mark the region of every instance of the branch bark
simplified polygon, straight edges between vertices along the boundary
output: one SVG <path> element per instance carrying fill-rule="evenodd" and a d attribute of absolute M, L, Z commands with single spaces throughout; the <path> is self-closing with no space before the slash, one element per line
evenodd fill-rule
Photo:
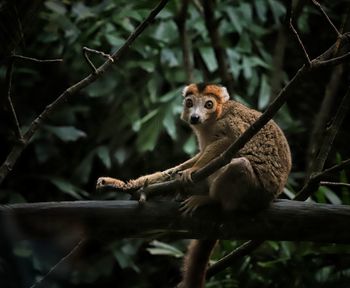
<path fill-rule="evenodd" d="M 268 240 L 305 241 L 344 243 L 350 242 L 350 230 L 348 226 L 350 219 L 350 207 L 343 205 L 318 204 L 285 200 L 275 201 L 268 209 L 253 214 L 233 213 L 218 215 L 216 208 L 212 207 L 202 208 L 191 217 L 183 217 L 179 211 L 179 202 L 147 202 L 141 205 L 136 201 L 94 201 L 54 202 L 4 205 L 0 206 L 1 224 L 11 223 L 11 232 L 17 231 L 13 238 L 53 237 L 57 233 L 68 233 L 79 228 L 84 236 L 101 238 L 141 237 L 153 230 L 168 232 L 182 238 L 243 239 Z M 45 223 L 41 220 L 45 218 Z"/>

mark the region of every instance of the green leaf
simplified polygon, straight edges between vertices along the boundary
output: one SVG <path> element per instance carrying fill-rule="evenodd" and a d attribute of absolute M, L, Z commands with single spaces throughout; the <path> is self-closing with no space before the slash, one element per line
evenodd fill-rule
<path fill-rule="evenodd" d="M 88 86 L 85 90 L 90 97 L 98 97 L 107 96 L 113 93 L 114 93 L 115 87 L 117 86 L 118 82 L 114 79 L 112 77 L 108 77 L 108 75 L 105 75 L 105 77 L 103 77 L 97 81 Z"/>
<path fill-rule="evenodd" d="M 293 199 L 295 197 L 295 193 L 294 193 L 290 190 L 285 187 L 283 190 L 283 194 L 285 194 L 289 199 Z"/>
<path fill-rule="evenodd" d="M 44 129 L 52 133 L 53 134 L 61 140 L 65 142 L 74 141 L 72 142 L 76 141 L 81 138 L 85 138 L 87 136 L 85 132 L 76 128 L 72 126 L 54 126 L 46 125 L 45 124 Z"/>
<path fill-rule="evenodd" d="M 183 257 L 184 255 L 184 253 L 180 250 L 173 246 L 166 243 L 155 240 L 150 243 L 154 248 L 147 248 L 147 250 L 150 254 L 155 255 L 171 256 L 177 258 Z"/>
<path fill-rule="evenodd" d="M 157 109 L 153 111 L 152 111 L 141 120 L 141 128 L 138 133 L 138 137 L 136 142 L 138 150 L 142 152 L 150 151 L 154 149 L 159 135 L 163 127 L 162 126 L 162 113 L 159 113 L 158 109 Z"/>
<path fill-rule="evenodd" d="M 169 67 L 174 67 L 179 66 L 179 62 L 172 49 L 164 48 L 161 52 L 161 62 Z"/>
<path fill-rule="evenodd" d="M 78 3 L 74 3 L 72 9 L 72 13 L 77 16 L 77 21 L 80 21 L 85 20 L 88 18 L 96 16 L 92 13 L 92 12 L 90 8 L 88 7 L 83 3 L 79 1 Z"/>
<path fill-rule="evenodd" d="M 319 189 L 324 195 L 327 200 L 332 204 L 342 204 L 342 202 L 340 198 L 331 190 L 327 187 L 323 186 L 322 185 Z"/>
<path fill-rule="evenodd" d="M 266 16 L 267 14 L 267 8 L 266 1 L 260 0 L 254 0 L 255 10 L 260 21 L 265 22 L 267 18 Z"/>
<path fill-rule="evenodd" d="M 246 80 L 250 80 L 250 79 L 252 76 L 252 66 L 250 60 L 250 58 L 245 56 L 243 56 L 242 61 L 243 75 Z"/>
<path fill-rule="evenodd" d="M 207 66 L 207 67 L 210 72 L 214 72 L 217 68 L 217 63 L 215 55 L 212 48 L 210 47 L 201 47 L 199 50 L 202 57 Z"/>
<path fill-rule="evenodd" d="M 261 80 L 259 92 L 258 105 L 258 109 L 262 110 L 263 109 L 267 106 L 270 100 L 271 90 L 270 86 L 267 79 L 266 74 L 262 75 Z"/>
<path fill-rule="evenodd" d="M 64 179 L 56 177 L 48 177 L 48 180 L 60 190 L 60 191 L 65 193 L 71 196 L 76 199 L 82 199 L 82 194 L 86 195 L 86 192 L 72 184 L 72 183 Z"/>
<path fill-rule="evenodd" d="M 50 10 L 58 14 L 62 15 L 66 14 L 67 11 L 65 6 L 61 1 L 57 1 L 49 0 L 50 1 L 45 1 L 45 6 Z"/>
<path fill-rule="evenodd" d="M 225 10 L 230 20 L 236 31 L 240 34 L 242 33 L 243 29 L 241 22 L 241 20 L 239 16 L 236 11 L 236 7 L 230 7 L 230 6 Z"/>
<path fill-rule="evenodd" d="M 125 40 L 113 34 L 106 34 L 105 37 L 108 43 L 112 46 L 117 48 L 118 47 L 122 46 L 124 44 Z"/>
<path fill-rule="evenodd" d="M 81 162 L 74 172 L 74 177 L 75 179 L 79 179 L 80 183 L 87 183 L 88 180 L 91 172 L 93 160 L 94 158 L 95 150 L 93 150 L 85 156 L 85 157 Z"/>
<path fill-rule="evenodd" d="M 177 132 L 175 122 L 175 116 L 171 113 L 170 109 L 166 109 L 168 110 L 165 114 L 165 116 L 163 120 L 163 125 L 165 128 L 169 136 L 174 140 L 178 139 L 177 138 Z"/>
<path fill-rule="evenodd" d="M 19 257 L 23 257 L 25 258 L 31 256 L 33 253 L 32 248 L 29 241 L 16 241 L 18 242 L 14 245 L 13 254 Z"/>
<path fill-rule="evenodd" d="M 280 24 L 280 17 L 285 14 L 286 10 L 284 6 L 278 1 L 274 0 L 268 0 L 269 5 L 271 10 L 276 24 Z"/>
<path fill-rule="evenodd" d="M 118 148 L 115 152 L 114 151 L 113 157 L 117 160 L 118 164 L 123 165 L 128 158 L 129 156 L 128 150 L 123 147 Z"/>
<path fill-rule="evenodd" d="M 96 154 L 101 161 L 107 169 L 110 169 L 111 167 L 111 160 L 108 148 L 105 146 L 101 146 L 97 148 L 96 153 Z"/>
<path fill-rule="evenodd" d="M 183 147 L 184 152 L 188 154 L 189 155 L 194 155 L 197 150 L 198 150 L 197 145 L 196 137 L 192 134 L 187 140 L 184 144 Z"/>
<path fill-rule="evenodd" d="M 238 52 L 242 53 L 246 53 L 251 54 L 252 50 L 252 42 L 248 34 L 249 33 L 242 33 L 239 41 L 237 45 L 237 48 Z"/>

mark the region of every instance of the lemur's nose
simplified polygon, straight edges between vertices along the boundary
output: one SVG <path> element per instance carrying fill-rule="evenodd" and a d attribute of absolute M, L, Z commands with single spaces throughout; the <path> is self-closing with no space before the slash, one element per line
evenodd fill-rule
<path fill-rule="evenodd" d="M 199 123 L 200 118 L 198 114 L 194 114 L 193 115 L 192 114 L 190 118 L 190 122 L 191 124 L 195 124 Z"/>

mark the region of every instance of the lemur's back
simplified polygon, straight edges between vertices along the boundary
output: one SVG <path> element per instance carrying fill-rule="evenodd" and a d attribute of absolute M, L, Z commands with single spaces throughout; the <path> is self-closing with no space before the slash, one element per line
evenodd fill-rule
<path fill-rule="evenodd" d="M 250 162 L 258 178 L 264 189 L 276 195 L 282 192 L 283 188 L 286 183 L 291 167 L 291 156 L 288 143 L 283 133 L 274 121 L 270 120 L 239 152 L 237 157 L 246 157 Z M 226 134 L 234 141 L 253 123 L 257 120 L 262 113 L 249 108 L 238 102 L 231 100 L 225 103 L 221 117 L 217 120 L 225 119 L 222 126 Z"/>

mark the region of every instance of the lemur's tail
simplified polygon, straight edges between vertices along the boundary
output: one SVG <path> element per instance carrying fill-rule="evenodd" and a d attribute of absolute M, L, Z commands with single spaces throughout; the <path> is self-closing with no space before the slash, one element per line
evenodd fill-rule
<path fill-rule="evenodd" d="M 205 277 L 208 264 L 211 253 L 213 249 L 216 244 L 217 240 L 192 240 L 188 248 L 188 251 L 186 255 L 184 260 L 183 271 L 183 277 L 182 281 L 178 286 L 178 288 L 200 288 L 204 287 L 205 283 Z"/>

